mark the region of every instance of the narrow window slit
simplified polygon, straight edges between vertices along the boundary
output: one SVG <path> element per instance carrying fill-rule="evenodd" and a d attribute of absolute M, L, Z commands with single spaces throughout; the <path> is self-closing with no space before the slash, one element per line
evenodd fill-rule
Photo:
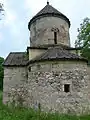
<path fill-rule="evenodd" d="M 69 91 L 70 93 L 70 84 L 65 84 L 64 87 L 64 92 L 68 93 Z"/>
<path fill-rule="evenodd" d="M 57 44 L 57 32 L 54 32 L 54 43 Z"/>
<path fill-rule="evenodd" d="M 28 68 L 29 72 L 31 72 L 31 67 Z"/>

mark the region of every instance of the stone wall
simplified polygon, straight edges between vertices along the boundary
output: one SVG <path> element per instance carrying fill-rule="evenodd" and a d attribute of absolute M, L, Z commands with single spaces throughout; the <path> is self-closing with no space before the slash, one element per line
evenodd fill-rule
<path fill-rule="evenodd" d="M 90 65 L 88 65 L 88 69 L 89 79 L 90 81 Z"/>
<path fill-rule="evenodd" d="M 30 107 L 37 109 L 40 109 L 46 111 L 53 112 L 58 111 L 61 113 L 72 113 L 77 114 L 88 113 L 90 109 L 90 79 L 87 71 L 88 71 L 87 65 L 85 62 L 81 62 L 77 61 L 76 62 L 72 61 L 57 61 L 59 62 L 52 61 L 54 62 L 42 62 L 33 64 L 28 66 L 28 68 L 20 67 L 5 67 L 4 72 L 4 82 L 3 99 L 3 103 L 7 104 L 12 103 L 15 105 L 18 105 Z M 69 85 L 69 92 L 65 92 L 65 85 Z"/>
<path fill-rule="evenodd" d="M 4 76 L 3 91 L 3 103 L 6 104 L 13 103 L 18 104 L 20 104 L 18 103 L 23 104 L 21 103 L 26 101 L 27 91 L 27 86 L 26 88 L 27 84 L 28 75 L 27 72 L 27 68 L 21 67 L 5 67 L 4 70 Z"/>
<path fill-rule="evenodd" d="M 29 98 L 28 98 L 30 102 L 29 102 L 28 106 L 36 108 L 40 108 L 45 111 L 51 111 L 53 112 L 58 111 L 62 113 L 69 113 L 80 114 L 90 112 L 89 109 L 90 111 L 90 81 L 89 76 L 87 73 L 87 64 L 83 62 L 68 62 L 64 61 L 66 62 L 51 62 L 35 64 L 31 68 L 31 73 L 29 70 L 28 75 L 28 82 Z M 70 90 L 69 92 L 65 92 L 65 88 L 64 88 L 66 84 L 70 85 Z"/>
<path fill-rule="evenodd" d="M 38 56 L 45 52 L 46 52 L 46 50 L 40 49 L 29 49 L 29 60 L 33 59 Z"/>
<path fill-rule="evenodd" d="M 57 33 L 57 44 L 71 45 L 70 44 L 69 31 L 69 27 L 68 23 L 64 20 L 60 18 L 56 17 L 44 17 L 42 18 L 41 18 L 37 20 L 33 23 L 32 24 L 30 30 L 30 38 L 31 36 L 30 41 L 30 46 L 36 46 L 41 45 L 54 44 L 54 31 L 58 32 Z"/>
<path fill-rule="evenodd" d="M 81 56 L 80 50 L 70 50 L 70 52 L 78 55 L 79 56 Z"/>

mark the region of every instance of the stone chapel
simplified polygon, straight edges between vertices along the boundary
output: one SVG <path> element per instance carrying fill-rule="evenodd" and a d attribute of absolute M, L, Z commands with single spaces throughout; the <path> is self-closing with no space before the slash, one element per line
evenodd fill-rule
<path fill-rule="evenodd" d="M 3 102 L 4 104 L 8 104 L 12 103 L 17 106 L 18 105 L 29 107 L 37 109 L 41 109 L 42 111 L 51 112 L 55 112 L 57 111 L 61 113 L 71 113 L 80 114 L 90 112 L 90 68 L 87 64 L 87 59 L 84 58 L 80 56 L 80 48 L 72 48 L 70 45 L 70 37 L 69 33 L 70 23 L 69 19 L 63 14 L 53 7 L 47 2 L 47 5 L 31 19 L 28 25 L 28 28 L 30 32 L 30 47 L 27 47 L 27 52 L 11 52 L 7 57 L 3 64 L 4 68 L 4 72 L 3 93 Z"/>

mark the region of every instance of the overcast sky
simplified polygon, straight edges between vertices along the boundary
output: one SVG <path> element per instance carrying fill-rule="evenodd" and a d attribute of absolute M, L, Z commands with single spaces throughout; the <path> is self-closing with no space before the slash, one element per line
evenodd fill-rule
<path fill-rule="evenodd" d="M 4 5 L 5 12 L 5 16 L 2 16 L 2 20 L 0 22 L 0 56 L 5 57 L 11 52 L 20 51 L 26 51 L 27 46 L 29 46 L 29 36 L 30 38 L 28 27 L 28 23 L 30 19 L 46 5 L 47 1 L 48 0 L 0 0 Z M 77 29 L 80 25 L 80 24 L 85 17 L 89 17 L 90 19 L 90 0 L 49 0 L 50 4 L 51 5 L 67 16 L 70 20 L 71 21 L 70 36 L 71 45 L 74 46 L 74 43 L 76 39 L 77 35 Z"/>

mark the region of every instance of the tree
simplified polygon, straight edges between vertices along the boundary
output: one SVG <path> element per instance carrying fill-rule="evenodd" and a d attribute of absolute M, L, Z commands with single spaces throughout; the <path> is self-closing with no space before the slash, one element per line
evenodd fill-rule
<path fill-rule="evenodd" d="M 0 14 L 3 10 L 4 12 L 3 6 L 4 5 L 0 3 Z"/>
<path fill-rule="evenodd" d="M 82 48 L 81 51 L 81 56 L 82 56 L 88 59 L 89 61 L 90 59 L 90 19 L 89 18 L 85 18 L 81 24 L 80 23 L 80 28 L 78 28 L 78 33 L 77 40 L 75 41 L 75 45 L 76 49 L 77 47 L 81 47 Z"/>
<path fill-rule="evenodd" d="M 2 15 L 3 10 L 4 12 L 3 6 L 4 5 L 0 3 L 0 15 Z M 1 21 L 1 16 L 0 19 Z"/>
<path fill-rule="evenodd" d="M 0 90 L 4 89 L 3 88 L 3 83 L 4 71 L 2 63 L 4 62 L 4 58 L 0 57 Z"/>
<path fill-rule="evenodd" d="M 3 88 L 3 82 L 4 70 L 2 64 L 4 62 L 4 58 L 0 57 L 0 90 L 4 89 Z M 4 5 L 0 3 L 0 15 L 2 15 L 3 10 L 4 12 L 3 6 Z M 0 19 L 1 21 L 1 16 Z"/>

